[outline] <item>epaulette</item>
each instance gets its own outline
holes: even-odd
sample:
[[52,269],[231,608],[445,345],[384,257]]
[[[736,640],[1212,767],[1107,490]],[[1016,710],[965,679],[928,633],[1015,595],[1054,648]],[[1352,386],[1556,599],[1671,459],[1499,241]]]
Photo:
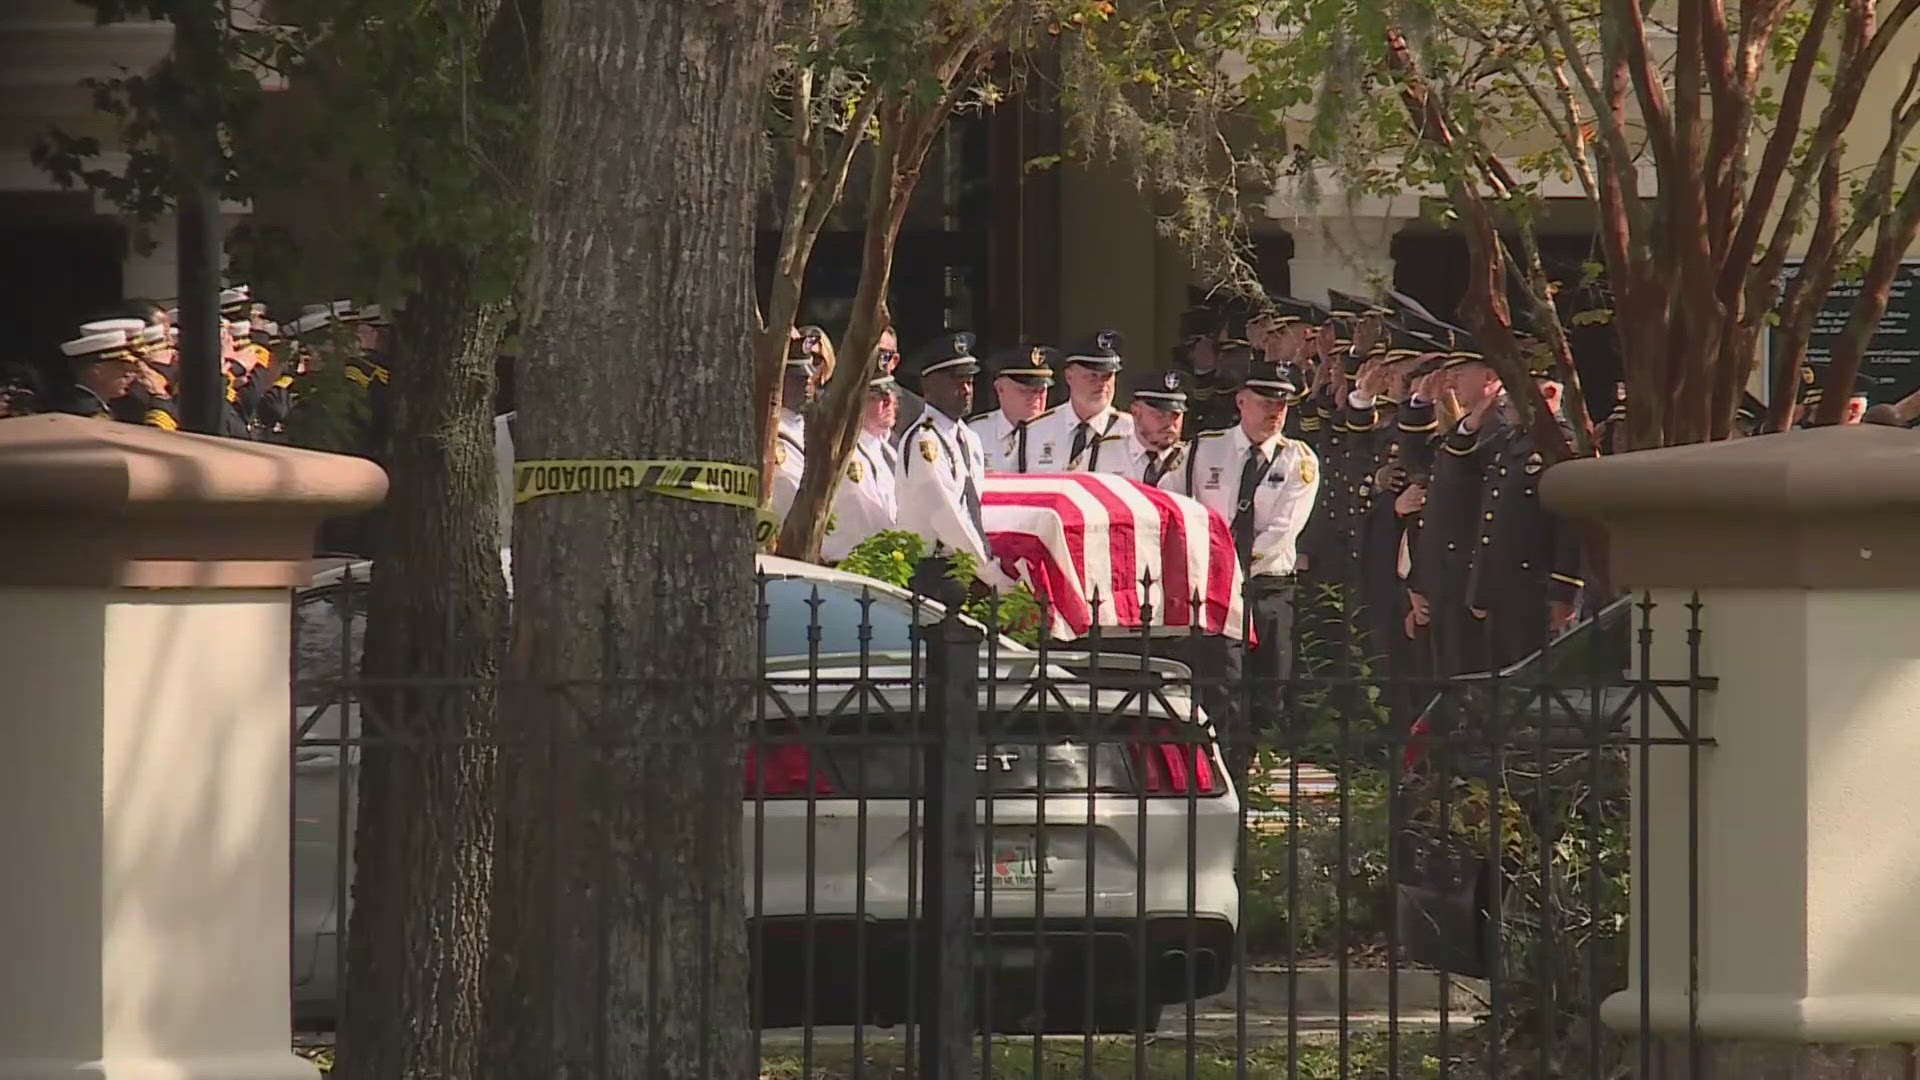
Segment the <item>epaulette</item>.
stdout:
[[1195,440],[1222,436],[1228,433],[1229,429],[1218,430],[1199,432],[1193,437]]
[[1114,441],[1123,440],[1129,436],[1125,434],[1106,434],[1100,436],[1096,439],[1096,443],[1103,443],[1109,441]]
[[146,425],[167,431],[178,431],[178,422],[166,409],[148,409],[145,418]]
[[992,416],[994,410],[989,410],[967,417],[964,422],[970,424],[976,421],[985,420]]
[[1027,423],[1031,424],[1036,421],[1050,416],[1059,410],[1060,406],[1055,406],[1040,413]]

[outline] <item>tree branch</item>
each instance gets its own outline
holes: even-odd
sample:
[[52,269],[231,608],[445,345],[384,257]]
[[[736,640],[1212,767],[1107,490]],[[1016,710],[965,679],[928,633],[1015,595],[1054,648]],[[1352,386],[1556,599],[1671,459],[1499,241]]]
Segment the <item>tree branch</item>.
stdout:
[[1874,252],[1848,320],[1832,347],[1817,422],[1827,424],[1840,422],[1867,348],[1886,309],[1892,283],[1899,272],[1903,257],[1920,233],[1920,167],[1912,172],[1895,212],[1881,218]]
[[[1674,123],[1660,74],[1650,57],[1644,19],[1638,0],[1610,0],[1617,14],[1610,24],[1625,47],[1624,58],[1638,98],[1641,114],[1656,161],[1663,173],[1663,192],[1666,177],[1680,167],[1677,158]],[[1683,3],[1681,7],[1684,13],[1691,5]]]
[[[1793,422],[1799,376],[1808,339],[1820,306],[1816,298],[1823,298],[1831,284],[1837,264],[1833,254],[1838,237],[1841,208],[1840,168],[1837,160],[1829,159],[1820,172],[1820,204],[1802,270],[1788,285],[1781,311],[1779,339],[1780,353],[1775,356],[1767,430],[1783,431]],[[1772,295],[1773,281],[1756,277],[1749,288]]]
[[[1720,289],[1723,297],[1742,286],[1750,269],[1755,249],[1798,137],[1808,91],[1836,0],[1816,0],[1806,33],[1792,62],[1780,101],[1780,112],[1765,147],[1746,202],[1749,211],[1743,215],[1725,256]],[[1762,314],[1748,310],[1746,317],[1755,318]]]
[[[1564,62],[1573,69],[1595,117],[1595,126],[1601,137],[1601,165],[1614,174],[1614,182],[1622,196],[1628,225],[1645,233],[1645,209],[1639,205],[1635,157],[1626,139],[1625,116],[1612,86],[1605,93],[1587,66],[1562,0],[1525,0],[1530,15],[1536,24],[1543,20],[1551,26]],[[1624,54],[1616,47],[1602,50],[1610,75],[1624,70]],[[1551,53],[1553,44],[1542,40],[1541,47]]]
[[1804,157],[1794,171],[1794,180],[1765,253],[1759,263],[1759,274],[1768,281],[1777,276],[1800,225],[1800,219],[1815,178],[1851,121],[1869,77],[1906,21],[1920,8],[1920,0],[1900,0],[1875,30],[1873,0],[1847,0],[1846,36],[1835,69],[1838,73],[1828,102]]

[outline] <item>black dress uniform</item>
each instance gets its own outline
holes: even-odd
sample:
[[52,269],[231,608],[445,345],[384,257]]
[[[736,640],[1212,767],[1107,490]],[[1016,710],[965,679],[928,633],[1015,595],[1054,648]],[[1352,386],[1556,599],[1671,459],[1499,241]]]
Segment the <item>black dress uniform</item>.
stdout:
[[[1411,555],[1409,588],[1429,601],[1431,622],[1427,632],[1435,676],[1445,677],[1486,668],[1489,658],[1487,628],[1469,612],[1468,583],[1480,544],[1487,480],[1494,467],[1489,461],[1507,440],[1503,415],[1497,408],[1487,413],[1479,430],[1468,432],[1461,424],[1440,433],[1421,528]],[[1444,364],[1451,367],[1482,361],[1482,354],[1463,331],[1452,328],[1445,342],[1451,350]]]
[[[1234,400],[1240,385],[1218,362],[1218,349],[1235,343],[1218,341],[1223,322],[1219,313],[1198,307],[1185,313],[1182,318],[1182,334],[1185,343],[1174,357],[1174,365],[1190,374],[1186,428],[1189,435],[1231,427],[1239,421]],[[1203,344],[1214,353],[1215,364],[1203,370],[1194,362],[1193,352]]]
[[1544,647],[1548,641],[1549,602],[1575,603],[1583,586],[1580,545],[1574,527],[1546,510],[1537,494],[1545,465],[1531,433],[1510,422],[1494,435],[1486,460],[1490,473],[1468,594],[1470,607],[1487,612],[1494,669],[1505,667]]

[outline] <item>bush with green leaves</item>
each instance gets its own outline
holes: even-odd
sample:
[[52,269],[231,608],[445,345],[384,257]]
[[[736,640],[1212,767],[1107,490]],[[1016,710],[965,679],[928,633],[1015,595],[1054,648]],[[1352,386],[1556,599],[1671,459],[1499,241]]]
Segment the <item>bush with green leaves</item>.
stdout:
[[[976,563],[969,554],[952,555],[951,577],[969,590],[970,599],[962,606],[962,612],[989,627],[1027,645],[1036,645],[1043,630],[1040,605],[1032,592],[1023,584],[1005,593],[980,595],[970,587],[977,581]],[[915,568],[928,553],[926,540],[914,532],[890,530],[878,533],[859,544],[836,566],[841,570],[878,580],[903,589],[910,589]]]

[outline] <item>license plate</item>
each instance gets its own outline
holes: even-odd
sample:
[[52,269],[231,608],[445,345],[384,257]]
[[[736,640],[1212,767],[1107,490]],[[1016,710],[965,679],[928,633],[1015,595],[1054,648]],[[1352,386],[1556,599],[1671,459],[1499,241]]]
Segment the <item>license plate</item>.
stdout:
[[[1032,843],[997,841],[979,848],[976,855],[975,888],[984,890],[990,880],[993,890],[1024,890],[1049,889],[1054,886],[1048,879],[1049,867],[1043,866]],[[1053,862],[1050,855],[1045,862]]]

